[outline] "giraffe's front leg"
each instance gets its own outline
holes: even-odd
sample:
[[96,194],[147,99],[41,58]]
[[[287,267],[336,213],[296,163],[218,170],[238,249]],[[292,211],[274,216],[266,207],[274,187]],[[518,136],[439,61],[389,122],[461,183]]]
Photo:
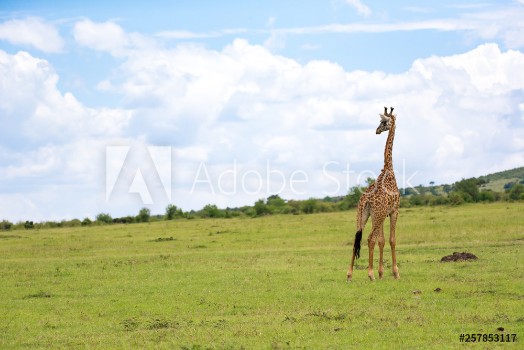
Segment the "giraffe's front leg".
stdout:
[[385,244],[385,241],[383,229],[382,229],[378,237],[379,255],[379,267],[378,271],[379,275],[379,279],[382,279],[383,277],[384,271],[383,256],[383,252]]
[[395,233],[397,217],[398,217],[398,211],[394,211],[390,216],[390,243],[392,255],[392,266],[393,264],[392,271],[395,279],[401,278],[400,277],[397,264],[396,253],[396,233]]

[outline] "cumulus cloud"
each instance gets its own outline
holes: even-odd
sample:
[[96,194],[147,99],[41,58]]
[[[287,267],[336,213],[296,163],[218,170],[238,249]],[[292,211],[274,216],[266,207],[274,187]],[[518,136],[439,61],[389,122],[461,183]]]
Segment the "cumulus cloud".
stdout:
[[[156,174],[149,146],[172,147],[173,202],[187,209],[197,209],[208,203],[230,206],[242,205],[278,191],[289,198],[344,194],[348,188],[379,172],[382,166],[385,137],[374,134],[383,106],[395,106],[399,117],[393,157],[400,187],[432,181],[449,182],[523,164],[524,56],[520,51],[502,50],[495,44],[482,45],[468,52],[446,57],[433,56],[416,60],[407,71],[397,74],[383,72],[347,71],[338,64],[323,59],[302,63],[241,39],[234,40],[218,51],[192,44],[180,44],[169,48],[141,44],[115,24],[81,21],[74,28],[78,43],[119,57],[118,73],[103,79],[97,86],[101,90],[118,94],[124,102],[120,109],[86,107],[74,94],[58,90],[58,76],[49,63],[23,52],[11,55],[0,51],[0,107],[2,122],[28,146],[14,156],[7,151],[17,147],[4,141],[0,154],[0,178],[5,181],[34,176],[63,190],[65,178],[72,179],[68,185],[85,194],[82,213],[91,211],[91,216],[107,208],[117,216],[132,213],[141,205],[136,194],[127,192],[140,170],[155,200],[154,189],[161,185],[164,177]],[[110,200],[106,202],[104,178],[106,146],[130,146],[124,174]],[[53,195],[40,189],[29,199],[38,205],[46,199],[60,201]],[[168,199],[163,191],[157,191],[162,196],[151,210],[161,213]],[[108,31],[107,38],[94,39]]]
[[75,41],[80,45],[99,51],[107,52],[114,56],[122,56],[138,49],[146,49],[155,44],[153,40],[149,39],[138,33],[130,33],[123,30],[121,26],[111,21],[101,22],[94,22],[89,19],[85,19],[75,23],[73,33]]
[[61,52],[64,47],[64,42],[55,26],[40,18],[34,17],[29,17],[24,19],[13,19],[0,24],[0,39],[8,41],[13,44],[30,46],[47,53],[52,53]]
[[[9,199],[19,201],[20,206],[32,203],[44,208],[54,201],[63,202],[66,198],[60,198],[59,193],[63,196],[68,190],[84,192],[90,198],[96,198],[96,191],[103,179],[102,160],[104,149],[108,142],[122,137],[122,133],[132,116],[132,112],[128,110],[105,108],[91,108],[84,105],[70,92],[62,93],[58,87],[58,75],[47,61],[22,52],[12,55],[0,50],[0,119],[3,135],[0,147],[0,178],[2,182],[2,191]],[[11,193],[14,189],[18,189],[18,194]],[[25,212],[21,211],[15,219]],[[22,188],[19,183],[26,183]],[[13,203],[13,209],[18,207]],[[50,191],[53,187],[56,192]]]
[[74,24],[74,39],[81,45],[86,46],[95,50],[113,52],[118,52],[120,51],[129,44],[128,36],[120,26],[112,22],[96,23],[88,19],[85,19]]
[[130,110],[102,108],[95,109],[84,106],[71,92],[62,93],[57,86],[59,77],[48,61],[34,57],[26,52],[19,52],[13,55],[0,51],[0,110],[2,114],[3,130],[9,134],[16,135],[18,139],[14,139],[6,144],[12,146],[26,142],[41,142],[45,143],[52,139],[56,141],[67,140],[73,135],[77,137],[86,137],[96,135],[119,135],[132,116]]
[[524,25],[521,19],[524,15],[524,6],[509,6],[505,8],[488,11],[482,11],[465,14],[461,20],[470,27],[468,34],[486,40],[501,39],[508,48],[519,48],[524,47]]
[[[313,61],[303,64],[273,53],[266,48],[237,39],[219,51],[209,50],[200,46],[180,45],[171,50],[163,50],[146,55],[130,56],[122,68],[125,76],[122,81],[112,81],[110,85],[132,100],[149,127],[146,138],[151,144],[165,140],[161,130],[169,129],[172,143],[186,148],[197,145],[206,148],[207,170],[215,180],[224,168],[236,162],[239,167],[250,167],[263,172],[268,162],[289,176],[295,171],[305,169],[313,178],[322,179],[322,167],[327,162],[349,163],[356,173],[365,169],[380,169],[384,140],[370,132],[374,130],[383,105],[397,105],[399,124],[395,147],[398,167],[405,161],[408,173],[419,172],[419,182],[433,180],[453,182],[459,176],[473,176],[486,172],[484,160],[487,153],[492,155],[491,167],[496,171],[509,163],[520,166],[511,155],[521,151],[516,144],[508,145],[508,155],[500,156],[497,144],[500,137],[512,139],[522,127],[519,97],[523,89],[524,57],[519,51],[502,52],[496,44],[483,45],[469,52],[449,57],[431,57],[415,61],[410,70],[402,74],[389,74],[382,72],[346,71],[337,64],[327,61]],[[199,162],[186,157],[184,163],[196,170]],[[326,184],[313,184],[310,190],[319,192]],[[517,121],[516,129],[507,125],[508,118]],[[485,125],[495,125],[499,131],[496,135]],[[144,94],[152,94],[144,102],[138,99]],[[433,174],[442,174],[439,179]],[[150,105],[152,99],[158,102]]]

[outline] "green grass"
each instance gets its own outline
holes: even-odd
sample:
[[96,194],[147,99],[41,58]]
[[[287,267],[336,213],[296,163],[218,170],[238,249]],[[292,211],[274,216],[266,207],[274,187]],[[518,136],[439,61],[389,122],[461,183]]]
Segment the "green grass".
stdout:
[[[5,232],[0,234],[0,349],[141,349],[274,348],[340,349],[344,348],[445,349],[462,348],[465,344],[459,342],[459,333],[502,333],[496,329],[503,326],[503,333],[517,333],[517,344],[476,344],[481,348],[522,347],[524,333],[524,203],[497,203],[445,207],[421,207],[401,210],[397,230],[397,248],[401,280],[392,279],[388,244],[385,253],[387,270],[384,279],[371,282],[367,279],[366,258],[359,259],[351,285],[344,282],[355,230],[355,211],[312,215],[266,217],[254,219],[186,220],[143,224]],[[471,262],[441,263],[440,258],[455,251],[475,253],[480,259]],[[365,235],[371,230],[369,222]]]

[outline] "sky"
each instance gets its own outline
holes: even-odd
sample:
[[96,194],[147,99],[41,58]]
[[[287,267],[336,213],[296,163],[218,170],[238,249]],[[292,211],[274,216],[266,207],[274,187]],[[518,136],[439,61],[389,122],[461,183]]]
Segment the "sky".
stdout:
[[213,203],[222,208],[250,205],[275,193],[288,200],[343,195],[369,177],[379,176],[387,134],[375,135],[384,106],[394,106],[397,119],[393,155],[398,187],[448,183],[524,165],[524,1],[373,1],[359,0],[263,1],[57,1],[1,1],[0,8],[0,217],[14,222],[81,219],[106,212],[115,217],[137,214],[143,206],[160,215],[171,202],[187,212]]

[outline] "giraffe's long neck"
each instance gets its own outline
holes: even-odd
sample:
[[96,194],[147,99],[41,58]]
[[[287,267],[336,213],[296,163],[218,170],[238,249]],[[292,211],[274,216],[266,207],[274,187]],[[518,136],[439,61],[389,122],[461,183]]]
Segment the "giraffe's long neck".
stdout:
[[393,144],[395,133],[396,124],[395,117],[392,117],[390,130],[389,131],[388,136],[385,147],[384,156],[384,169],[394,170],[393,169],[393,165],[392,154]]

